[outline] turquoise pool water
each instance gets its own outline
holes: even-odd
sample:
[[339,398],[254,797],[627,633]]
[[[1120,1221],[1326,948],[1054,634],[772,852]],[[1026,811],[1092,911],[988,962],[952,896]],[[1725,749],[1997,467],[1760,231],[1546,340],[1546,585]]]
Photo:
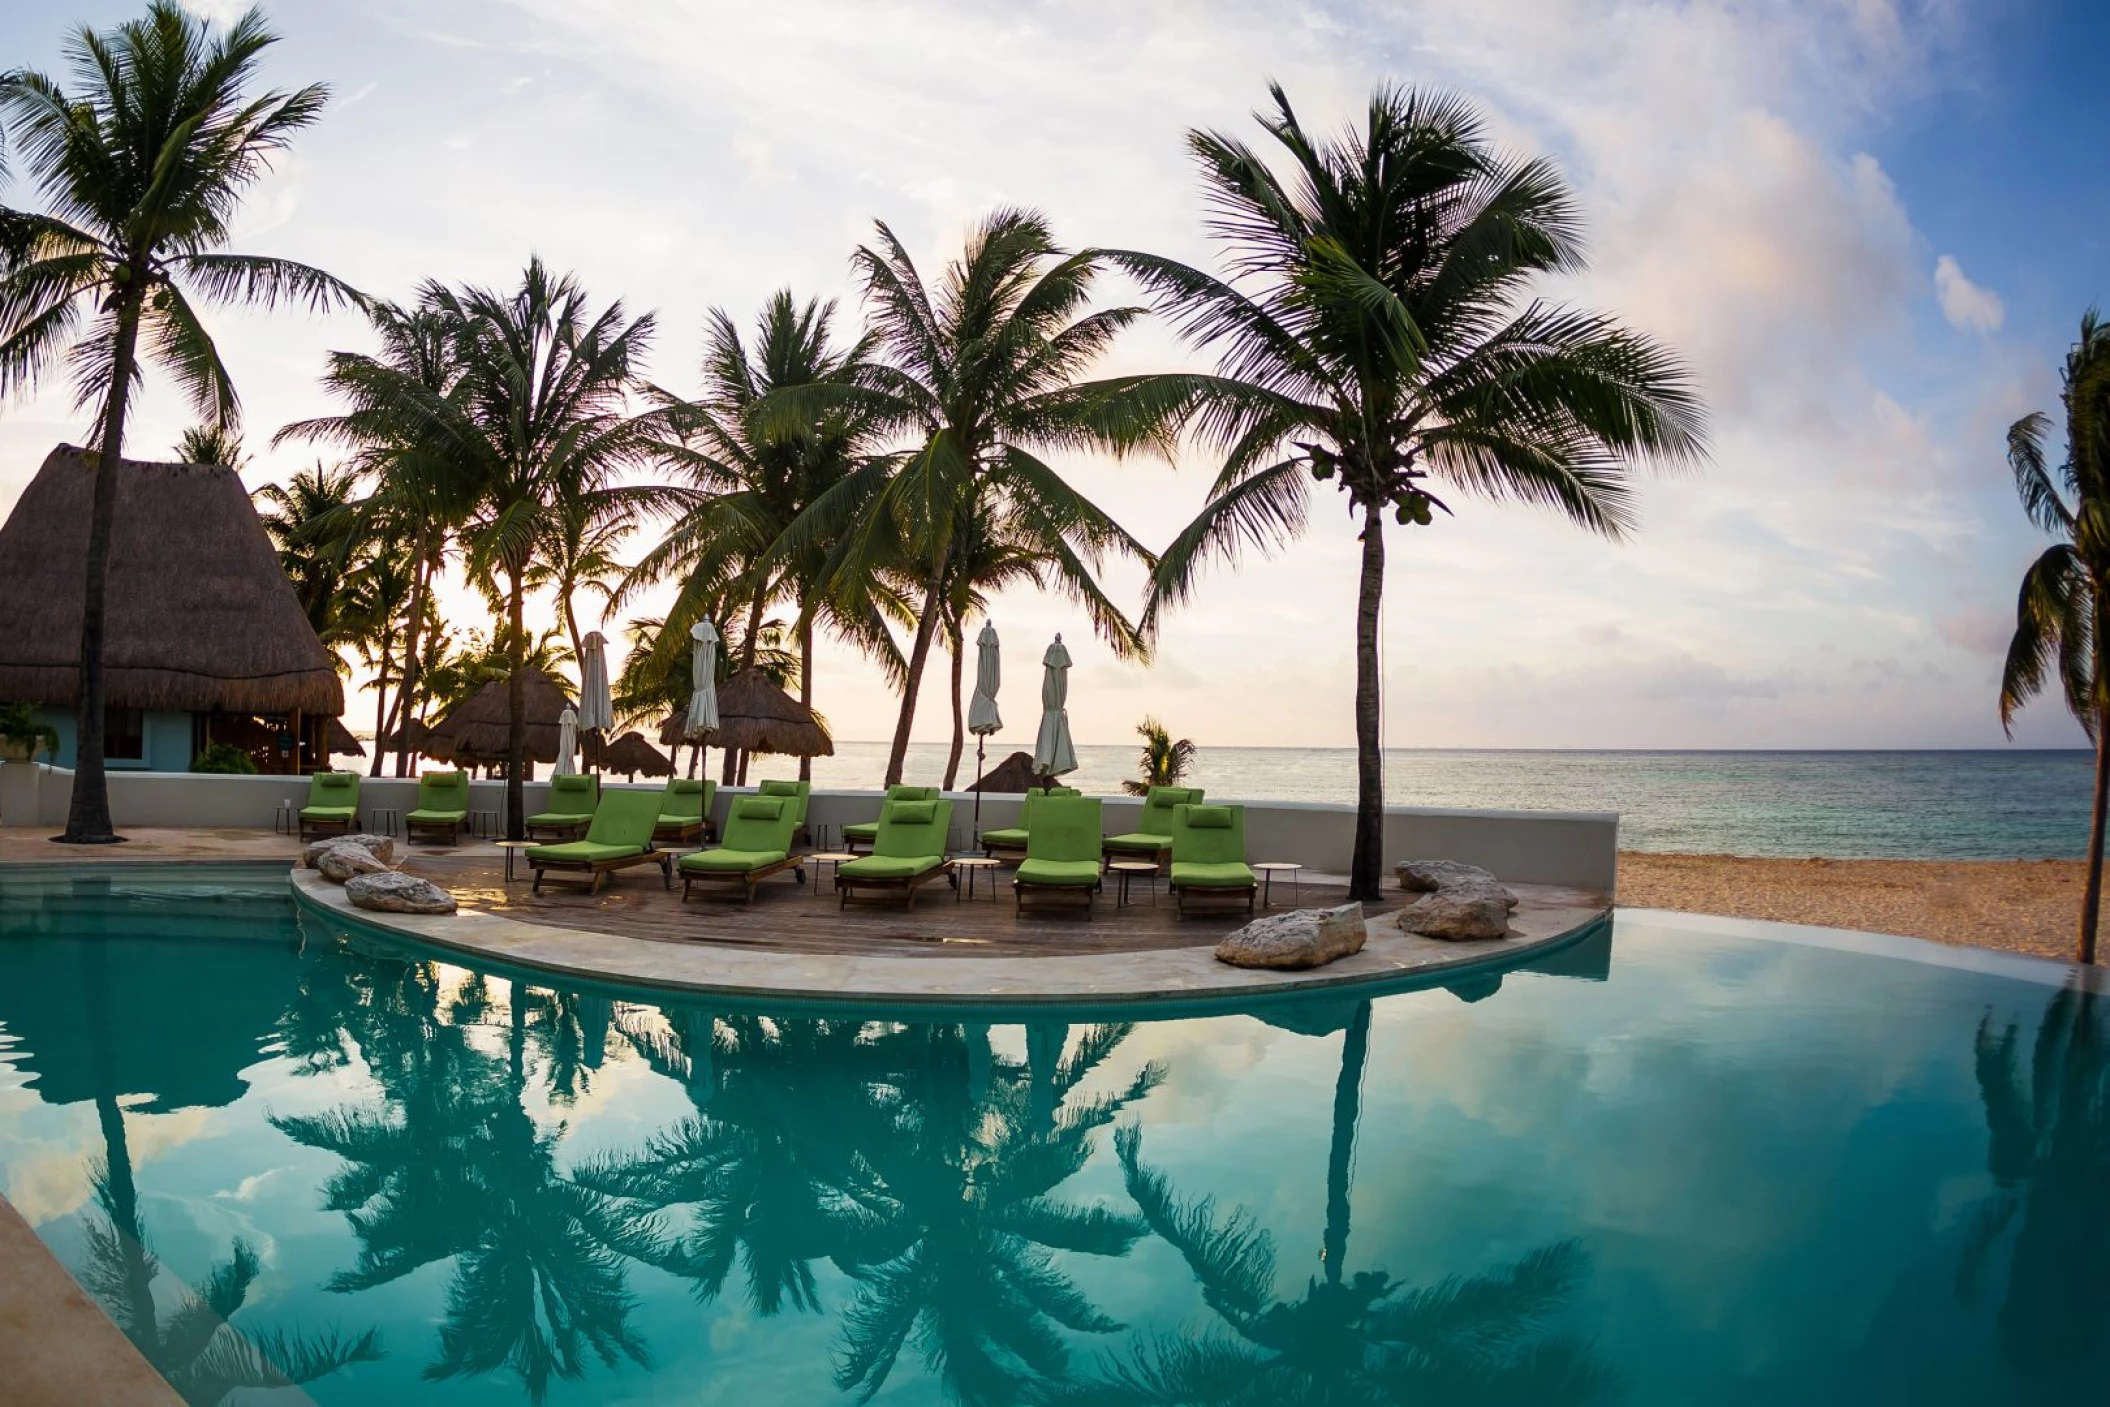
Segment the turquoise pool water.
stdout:
[[2016,976],[1763,938],[1740,926],[1641,915],[1536,970],[1385,997],[1128,1025],[1086,1015],[937,1022],[881,1012],[820,1016],[514,981],[298,921],[278,876],[237,870],[0,873],[0,1189],[191,1401],[245,1401],[235,1384],[292,1375],[317,1404],[938,1403],[1896,1404],[2101,1403],[2110,1335],[2110,1013],[2094,995]]

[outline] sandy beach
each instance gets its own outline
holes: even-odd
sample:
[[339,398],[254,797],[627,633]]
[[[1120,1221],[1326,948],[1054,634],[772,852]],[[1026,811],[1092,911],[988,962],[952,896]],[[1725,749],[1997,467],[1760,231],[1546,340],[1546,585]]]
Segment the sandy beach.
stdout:
[[1872,931],[2070,960],[2086,866],[2080,861],[1951,861],[1768,859],[1729,856],[1624,852],[1620,857],[1618,900],[1620,904]]

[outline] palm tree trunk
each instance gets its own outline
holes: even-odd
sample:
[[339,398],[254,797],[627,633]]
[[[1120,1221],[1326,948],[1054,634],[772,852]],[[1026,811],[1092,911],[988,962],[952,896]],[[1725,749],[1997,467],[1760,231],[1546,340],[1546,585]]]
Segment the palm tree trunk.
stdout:
[[[811,615],[807,615],[800,621],[799,632],[800,683],[800,703],[811,710],[813,698],[814,629]],[[798,780],[810,783],[812,772],[812,757],[803,755],[799,761]]]
[[1382,535],[1382,505],[1374,502],[1365,506],[1356,633],[1356,669],[1355,719],[1358,773],[1357,815],[1347,898],[1372,903],[1381,897],[1384,833],[1384,802],[1379,663],[1379,627],[1385,563]]
[[1344,1034],[1340,1072],[1337,1078],[1328,1166],[1326,1221],[1322,1255],[1329,1284],[1340,1284],[1350,1226],[1349,1184],[1360,1109],[1360,1090],[1367,1057],[1371,1004],[1367,1001],[1359,1004]]
[[2077,959],[2080,964],[2093,964],[2096,956],[2104,861],[2106,804],[2110,804],[2110,704],[2100,706],[2095,730],[2096,761],[2087,875],[2082,904]]
[[525,839],[524,825],[525,717],[525,684],[526,650],[524,623],[524,595],[521,570],[508,571],[508,620],[509,626],[508,657],[507,834],[512,841]]
[[[742,671],[753,666],[757,654],[761,624],[767,601],[767,588],[757,591],[751,604],[739,667]],[[728,748],[722,770],[721,785],[737,785],[744,781],[745,759],[741,752]]]
[[[392,631],[384,634],[375,684],[376,702],[376,727],[369,776],[378,778],[382,775],[385,753],[381,740],[386,732],[390,700],[387,686],[392,650]],[[395,702],[400,706],[402,692],[398,689]]]
[[913,725],[918,695],[941,610],[940,597],[950,549],[935,565],[924,599],[924,604],[906,671],[901,705],[883,784],[889,787],[900,784],[905,767],[905,758]]
[[111,366],[111,381],[102,424],[100,451],[92,490],[81,623],[75,765],[67,825],[57,840],[71,844],[104,844],[118,842],[110,812],[105,763],[105,717],[107,694],[104,660],[107,582],[118,475],[122,472],[122,447],[143,297],[145,269],[134,266],[132,280],[120,302]]
[[964,632],[956,620],[948,626],[948,641],[951,654],[950,675],[952,718],[952,732],[948,760],[942,788],[949,792],[954,789],[964,746],[964,711],[962,695],[963,679],[962,641]]
[[413,581],[406,625],[406,641],[404,674],[398,689],[398,745],[394,775],[400,778],[408,775],[411,750],[407,735],[410,724],[416,717],[417,688],[422,676],[419,653],[426,599],[432,567],[432,544],[429,537],[419,545],[419,554],[413,570]]

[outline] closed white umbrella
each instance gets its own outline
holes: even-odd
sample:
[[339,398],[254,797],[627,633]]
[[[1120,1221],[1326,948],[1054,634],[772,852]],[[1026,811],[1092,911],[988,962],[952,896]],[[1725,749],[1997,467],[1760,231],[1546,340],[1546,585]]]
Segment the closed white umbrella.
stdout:
[[692,744],[691,769],[693,773],[698,749],[708,734],[719,729],[719,718],[715,676],[716,652],[721,639],[709,620],[701,620],[692,627],[690,633],[693,644],[692,673],[692,693],[682,735]]
[[612,730],[614,722],[605,637],[596,631],[584,636],[581,647],[581,695],[578,707],[578,727],[584,731],[606,732]]
[[[983,775],[987,736],[1003,727],[996,701],[1000,680],[1000,660],[999,639],[992,623],[986,621],[977,638],[977,664],[975,689],[967,709],[967,729],[977,736],[976,776]],[[975,832],[979,836],[979,811],[981,792],[977,786],[973,821]]]
[[566,707],[559,715],[558,753],[553,769],[553,776],[573,775],[576,771],[574,757],[578,724],[578,715],[574,708]]
[[1059,632],[1043,657],[1044,673],[1042,696],[1043,711],[1033,758],[1036,772],[1048,776],[1059,776],[1076,770],[1078,766],[1066,713],[1067,672],[1072,662]]

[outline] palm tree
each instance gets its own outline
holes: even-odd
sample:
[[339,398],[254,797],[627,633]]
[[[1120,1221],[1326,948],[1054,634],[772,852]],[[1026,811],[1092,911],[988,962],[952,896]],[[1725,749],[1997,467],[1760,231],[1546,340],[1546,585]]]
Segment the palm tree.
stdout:
[[368,535],[355,509],[360,502],[362,473],[355,465],[331,467],[319,463],[312,469],[295,472],[286,482],[263,485],[251,494],[262,509],[261,520],[278,550],[279,561],[310,624],[325,646],[333,649],[341,643],[335,624],[346,579]]
[[830,582],[869,580],[908,554],[921,598],[885,783],[899,783],[929,652],[946,619],[945,601],[963,521],[976,512],[1002,514],[1057,566],[1056,579],[1122,657],[1143,655],[1142,637],[1097,584],[1095,573],[1109,552],[1152,562],[1151,553],[1038,457],[1045,450],[1099,446],[1119,453],[1164,442],[1120,413],[1160,409],[1140,396],[1112,402],[1077,378],[1143,310],[1120,307],[1085,313],[1099,257],[1060,250],[1041,215],[1004,208],[982,220],[932,292],[891,230],[879,223],[877,245],[861,247],[852,260],[864,283],[869,324],[882,361],[857,383],[787,400],[789,405],[854,405],[884,433],[915,437],[915,449],[874,458],[813,506],[790,541],[831,540]]
[[[878,663],[891,680],[899,680],[904,667],[886,621],[908,616],[886,573],[828,582],[828,539],[791,540],[789,530],[816,501],[845,482],[871,449],[876,432],[872,418],[855,405],[805,406],[803,416],[783,412],[771,396],[796,389],[860,382],[868,373],[869,343],[838,347],[832,335],[834,305],[778,291],[764,304],[751,349],[726,311],[714,309],[706,322],[702,396],[693,402],[660,392],[684,443],[668,447],[668,462],[687,482],[687,506],[660,543],[642,557],[623,591],[670,578],[682,583],[669,619],[691,621],[718,613],[705,605],[722,600],[746,616],[741,646],[721,654],[734,670],[753,666],[767,608],[786,597],[797,602],[800,702],[813,706],[814,633],[817,622]],[[732,781],[738,759],[727,756],[726,781]],[[801,777],[810,774],[811,759],[801,759]]]
[[2110,331],[2092,307],[2082,318],[2079,341],[2070,350],[2061,376],[2067,450],[2055,476],[2044,445],[2052,423],[2049,415],[2036,411],[2017,420],[2008,432],[2007,455],[2026,514],[2034,525],[2059,539],[2034,562],[2024,576],[2017,607],[2017,622],[2004,665],[2000,696],[2000,719],[2011,737],[2014,713],[2038,694],[2055,667],[2066,704],[2096,749],[2096,762],[2086,878],[2076,959],[2085,965],[2095,962],[2102,891],[2106,805],[2110,805],[2110,679],[2106,679],[2102,651],[2110,633]]
[[[407,383],[435,401],[449,396],[460,379],[457,345],[447,316],[431,306],[373,302],[366,310],[380,343],[377,353],[332,352],[324,378],[325,388],[350,408],[343,414],[291,423],[276,433],[274,444],[293,439],[318,440],[344,447],[378,485],[362,507],[368,515],[384,515],[400,528],[414,574],[403,627],[403,669],[395,712],[406,722],[420,717],[420,690],[441,638],[430,585],[451,556],[453,533],[467,520],[474,502],[473,466],[450,452],[451,440],[429,415],[403,411],[401,389]],[[406,776],[412,751],[407,732],[399,729],[395,775]]]
[[248,459],[239,433],[229,426],[217,424],[203,424],[187,428],[180,437],[174,451],[177,463],[219,465],[240,470],[245,466]]
[[269,306],[288,299],[321,308],[359,296],[321,270],[281,259],[223,251],[241,196],[297,132],[317,120],[328,91],[321,85],[251,94],[262,52],[276,41],[256,9],[217,32],[171,0],[151,0],[145,16],[100,33],[83,26],[65,44],[75,89],[39,71],[20,69],[0,77],[0,123],[45,201],[42,212],[0,207],[0,396],[27,390],[65,358],[80,407],[98,407],[91,443],[98,451],[85,556],[76,764],[65,843],[112,843],[104,753],[106,583],[117,485],[130,400],[147,359],[169,371],[201,420],[229,429],[240,420],[235,386],[190,298]]
[[1548,162],[1512,158],[1493,146],[1470,104],[1444,94],[1384,87],[1372,98],[1364,131],[1314,141],[1275,86],[1275,112],[1258,120],[1289,157],[1285,174],[1231,135],[1193,130],[1187,138],[1212,210],[1208,229],[1227,249],[1226,279],[1145,252],[1110,252],[1104,258],[1137,278],[1195,346],[1220,350],[1217,376],[1161,377],[1135,389],[1189,415],[1201,439],[1224,454],[1206,505],[1159,561],[1144,622],[1153,629],[1165,609],[1190,597],[1204,562],[1282,543],[1305,527],[1308,481],[1331,482],[1347,495],[1362,547],[1356,621],[1358,813],[1349,898],[1379,896],[1384,808],[1378,637],[1388,509],[1399,525],[1427,525],[1445,505],[1433,487],[1551,507],[1585,528],[1617,539],[1632,526],[1629,466],[1637,460],[1694,461],[1702,452],[1704,414],[1683,366],[1658,344],[1600,315],[1522,299],[1534,276],[1579,269],[1583,258],[1572,195]]
[[376,364],[361,368],[372,429],[392,444],[416,446],[420,458],[448,465],[453,494],[472,505],[458,531],[470,572],[504,602],[500,640],[509,653],[510,715],[507,759],[509,832],[517,839],[524,823],[526,599],[531,576],[566,512],[583,512],[590,521],[620,512],[655,512],[670,501],[664,490],[616,484],[619,473],[653,464],[667,433],[663,411],[634,412],[630,402],[655,325],[650,313],[628,321],[619,301],[591,315],[583,289],[569,276],[552,274],[536,257],[513,292],[426,284],[419,301],[441,323],[455,371],[443,390],[415,368]]
[[1146,716],[1135,730],[1144,740],[1139,761],[1142,778],[1124,780],[1121,785],[1126,795],[1147,796],[1153,787],[1179,786],[1195,760],[1197,749],[1191,740],[1173,738],[1161,722],[1152,716]]

